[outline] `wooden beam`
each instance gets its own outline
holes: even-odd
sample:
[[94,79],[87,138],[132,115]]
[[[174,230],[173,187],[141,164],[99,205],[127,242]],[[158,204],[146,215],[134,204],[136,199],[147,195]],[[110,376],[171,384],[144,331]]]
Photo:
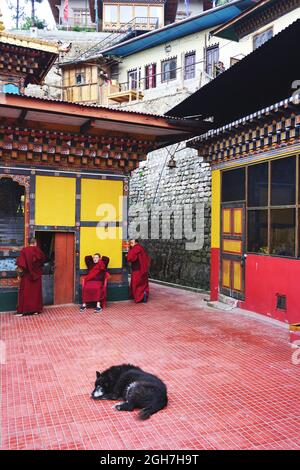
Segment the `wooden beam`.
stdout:
[[19,115],[19,116],[16,121],[16,125],[20,125],[25,121],[28,111],[27,109],[22,109]]
[[80,128],[80,133],[84,133],[83,134],[87,132],[93,127],[94,127],[95,121],[94,119],[88,119]]

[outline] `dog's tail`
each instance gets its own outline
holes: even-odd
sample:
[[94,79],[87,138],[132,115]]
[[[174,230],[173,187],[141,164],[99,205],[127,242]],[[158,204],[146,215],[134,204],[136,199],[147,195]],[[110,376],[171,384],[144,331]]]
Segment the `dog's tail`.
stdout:
[[141,420],[145,420],[150,418],[150,416],[164,408],[167,404],[167,398],[163,399],[165,400],[157,400],[152,402],[147,406],[140,411],[139,413],[139,417]]

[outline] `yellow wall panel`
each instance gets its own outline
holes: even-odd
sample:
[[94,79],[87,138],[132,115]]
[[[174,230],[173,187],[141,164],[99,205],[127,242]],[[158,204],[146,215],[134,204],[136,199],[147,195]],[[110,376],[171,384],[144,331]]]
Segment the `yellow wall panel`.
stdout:
[[237,209],[233,209],[234,227],[234,233],[237,234],[241,234],[242,232],[242,224],[243,210],[239,208]]
[[[123,185],[122,181],[87,179],[82,179],[81,184],[81,221],[122,221],[122,207]],[[110,210],[106,213],[101,211],[101,206],[102,204],[111,206]],[[120,196],[122,200],[119,200]]]
[[222,263],[222,283],[223,287],[231,288],[230,287],[230,271],[231,261],[229,260],[223,260]]
[[239,291],[241,291],[242,286],[241,283],[241,266],[240,262],[233,262],[233,289]]
[[224,252],[235,253],[240,254],[242,250],[242,242],[238,240],[223,240],[223,250]]
[[99,228],[95,227],[82,227],[80,231],[80,269],[85,269],[86,267],[84,259],[86,255],[91,255],[97,252],[104,256],[108,256],[110,260],[108,268],[122,268],[122,227],[108,227],[106,230],[103,226]]
[[231,209],[223,209],[222,214],[223,212],[223,233],[231,233]]
[[221,193],[221,174],[220,170],[212,170],[212,210],[211,218],[212,216],[211,235],[211,248],[220,248],[220,215]]
[[75,226],[75,211],[76,189],[76,179],[72,178],[48,176],[36,176],[35,212],[35,224],[38,225],[63,226]]

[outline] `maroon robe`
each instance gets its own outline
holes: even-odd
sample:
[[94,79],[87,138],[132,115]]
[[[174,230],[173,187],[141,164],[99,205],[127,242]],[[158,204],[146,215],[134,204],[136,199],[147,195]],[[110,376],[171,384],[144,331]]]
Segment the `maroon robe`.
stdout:
[[27,246],[21,250],[20,255],[16,261],[17,266],[23,268],[23,275],[21,279],[19,290],[18,299],[17,313],[30,313],[41,312],[43,307],[42,298],[42,274],[45,257],[42,251],[36,246]]
[[147,300],[149,296],[149,291],[148,272],[150,264],[150,258],[147,253],[144,247],[139,244],[137,244],[130,249],[127,255],[127,261],[132,263],[131,283],[130,286],[131,294],[134,299],[136,303],[141,302],[144,300],[145,295]]
[[82,291],[82,303],[95,302],[100,302],[104,300],[105,296],[104,287],[104,283],[106,275],[106,267],[101,258],[98,263],[94,264],[94,266],[90,266],[89,272],[83,280]]

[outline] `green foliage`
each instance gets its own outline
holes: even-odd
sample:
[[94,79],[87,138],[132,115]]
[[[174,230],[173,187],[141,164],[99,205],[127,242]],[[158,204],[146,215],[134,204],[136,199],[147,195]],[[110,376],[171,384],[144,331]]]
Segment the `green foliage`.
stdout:
[[39,29],[43,29],[47,27],[47,24],[45,20],[43,18],[43,20],[36,17],[35,17],[33,21],[31,17],[26,17],[24,20],[24,21],[21,26],[21,29],[24,30],[28,30],[32,27],[36,27]]

